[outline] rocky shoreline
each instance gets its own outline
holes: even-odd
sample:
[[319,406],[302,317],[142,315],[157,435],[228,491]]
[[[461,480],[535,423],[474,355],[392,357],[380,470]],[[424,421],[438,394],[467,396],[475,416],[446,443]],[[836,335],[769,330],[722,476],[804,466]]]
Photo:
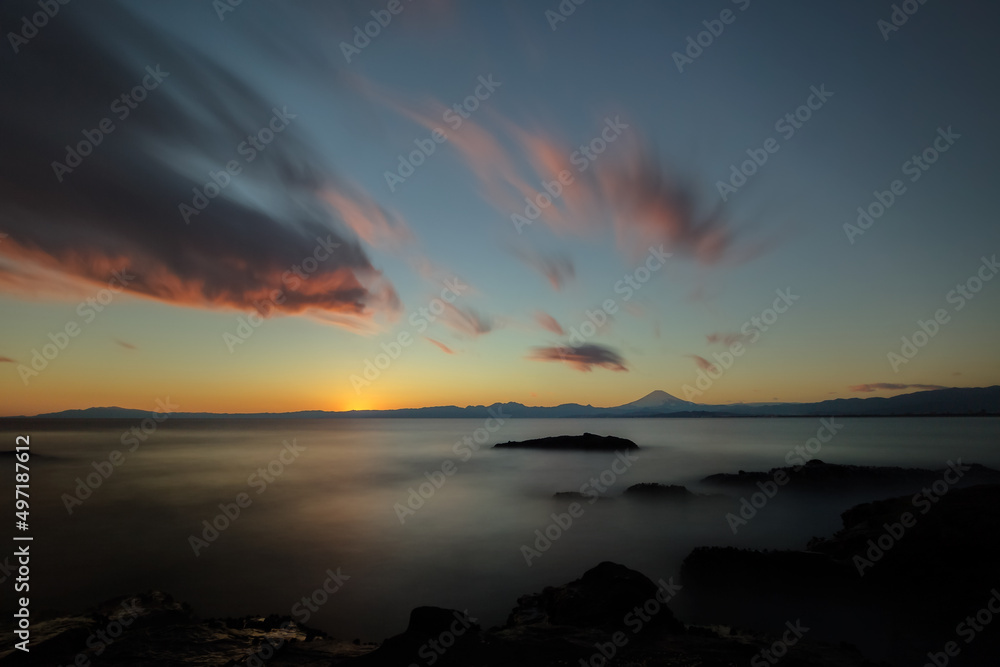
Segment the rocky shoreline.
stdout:
[[[86,612],[35,619],[30,653],[7,649],[0,652],[0,665],[98,665],[167,665],[310,667],[333,665],[541,666],[546,665],[755,665],[834,666],[921,664],[929,654],[954,648],[972,665],[1000,655],[1000,628],[987,628],[984,612],[996,606],[1000,627],[1000,484],[990,483],[1000,472],[974,465],[952,467],[953,485],[940,490],[935,482],[948,472],[841,466],[813,462],[796,471],[798,491],[812,492],[896,485],[901,480],[925,485],[921,492],[855,505],[842,512],[843,527],[831,536],[814,538],[797,550],[771,551],[708,546],[696,548],[684,559],[678,579],[653,581],[620,563],[602,562],[570,581],[521,596],[502,625],[482,629],[474,611],[421,607],[412,610],[407,628],[380,642],[338,639],[281,615],[201,620],[190,607],[156,591],[109,600]],[[644,502],[687,503],[719,500],[720,496],[695,494],[681,486],[644,483],[631,486],[622,496]],[[710,481],[742,491],[775,479],[774,472],[711,476]],[[889,661],[869,662],[858,647],[878,643]],[[684,617],[672,611],[672,597],[683,588]],[[7,627],[1,646],[13,647],[13,633]]]

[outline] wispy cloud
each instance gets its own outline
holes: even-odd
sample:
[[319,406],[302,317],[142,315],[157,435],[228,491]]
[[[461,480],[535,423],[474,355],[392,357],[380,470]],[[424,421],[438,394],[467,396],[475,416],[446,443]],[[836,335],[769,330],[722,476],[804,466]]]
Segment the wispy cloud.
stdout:
[[16,360],[10,358],[5,356],[0,356],[0,363],[17,363]]
[[535,321],[545,329],[557,335],[565,335],[565,331],[563,328],[553,316],[541,311],[536,311],[534,315]]
[[413,236],[405,222],[398,214],[386,210],[355,187],[352,186],[341,191],[331,188],[323,190],[320,195],[329,206],[334,214],[361,239],[371,247],[380,248],[386,247],[395,248],[406,242],[413,241]]
[[424,338],[436,346],[444,352],[448,354],[455,354],[454,350],[439,341],[429,337]]
[[[534,212],[532,224],[544,224],[557,235],[585,235],[612,230],[618,247],[632,260],[647,254],[649,246],[664,245],[667,250],[693,258],[704,264],[743,262],[763,252],[766,243],[749,244],[724,215],[722,207],[706,196],[691,177],[665,165],[656,155],[655,147],[628,118],[614,113],[594,123],[595,135],[610,127],[620,128],[617,139],[583,171],[573,158],[576,142],[563,140],[557,132],[514,122],[500,114],[494,107],[488,107],[464,122],[460,130],[449,134],[449,142],[481,186],[484,195],[496,209],[510,215],[524,212],[526,198],[530,201],[545,193],[551,202]],[[373,83],[365,86],[373,98],[428,129],[438,128],[446,105],[434,99],[407,100]],[[567,173],[572,180],[562,186],[559,194],[549,197],[540,183],[558,181],[560,173]]]
[[139,349],[134,345],[125,341],[120,340],[115,338],[115,342],[122,347],[130,350],[134,350]]
[[714,333],[706,335],[707,342],[710,344],[722,344],[726,346],[730,346],[738,342],[742,342],[748,339],[750,337],[737,332],[731,333]]
[[587,344],[576,347],[568,346],[535,347],[527,358],[532,360],[543,361],[556,361],[565,363],[578,370],[585,372],[591,371],[595,366],[614,371],[628,371],[623,358],[615,351],[608,347],[596,344]]
[[887,383],[870,383],[866,384],[853,385],[849,387],[850,391],[855,392],[870,392],[888,390],[920,389],[924,390],[943,389],[948,387],[939,385],[927,384],[909,384]]
[[495,322],[490,318],[468,307],[461,307],[451,303],[446,303],[440,321],[447,326],[460,333],[475,337],[492,331],[495,327]]
[[697,366],[701,369],[710,372],[716,372],[716,366],[701,356],[692,354],[693,355],[686,355],[692,358]]
[[572,259],[566,255],[551,253],[543,253],[527,248],[519,248],[512,251],[515,255],[529,266],[533,268],[543,275],[554,289],[559,290],[575,278],[575,268]]

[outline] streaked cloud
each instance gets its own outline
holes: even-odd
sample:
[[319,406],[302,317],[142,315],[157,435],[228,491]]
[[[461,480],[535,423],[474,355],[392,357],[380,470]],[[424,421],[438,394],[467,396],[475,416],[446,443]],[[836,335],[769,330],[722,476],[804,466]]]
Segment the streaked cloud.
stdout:
[[444,352],[448,354],[455,354],[455,351],[443,343],[439,341],[429,337],[424,338],[436,346]]
[[566,346],[535,347],[527,358],[531,360],[544,361],[556,361],[565,363],[578,370],[585,372],[591,371],[595,366],[614,371],[628,371],[623,358],[615,351],[609,347],[597,344],[587,344],[576,347]]
[[[66,291],[67,283],[90,290],[105,287],[115,270],[135,275],[124,291],[179,306],[313,315],[318,319],[361,331],[396,320],[401,310],[395,288],[368,259],[354,234],[373,244],[403,234],[406,227],[328,167],[307,130],[294,119],[202,209],[186,223],[178,209],[232,160],[242,139],[263,129],[276,113],[286,113],[281,101],[257,89],[248,74],[174,39],[112,2],[93,15],[52,22],[46,27],[45,48],[26,49],[4,74],[4,93],[20,101],[0,109],[0,120],[9,138],[0,170],[0,197],[5,203],[4,230],[9,236],[0,247],[0,290],[34,294]],[[135,62],[148,62],[168,73],[146,99],[67,174],[58,183],[51,162],[66,160],[66,145],[83,141],[82,131],[111,115],[107,104],[146,74]],[[321,53],[290,52],[285,44],[267,43],[268,36],[259,48],[296,62],[296,67],[322,69],[333,87],[339,85],[336,71]],[[339,246],[294,290],[284,278],[323,244]],[[105,48],[112,34],[121,48]],[[29,278],[49,278],[43,286]],[[271,302],[278,292],[282,303]]]
[[565,331],[555,318],[544,312],[540,311],[536,311],[534,315],[535,321],[545,329],[557,335],[565,335]]
[[875,391],[894,390],[916,389],[925,390],[941,389],[948,388],[940,385],[926,384],[909,384],[887,383],[870,383],[866,384],[853,385],[849,387],[850,391],[866,393]]
[[443,324],[460,333],[474,337],[491,332],[495,327],[495,321],[469,307],[457,306],[452,303],[444,303],[444,311],[440,319]]
[[730,346],[738,342],[742,342],[749,339],[750,337],[737,332],[733,332],[731,333],[714,333],[706,335],[707,342],[710,344],[721,344],[726,346]]
[[575,278],[575,268],[572,259],[566,255],[554,253],[544,253],[525,248],[514,249],[514,254],[526,264],[536,270],[548,280],[550,284],[555,290],[559,290]]
[[692,358],[697,366],[701,369],[710,372],[716,372],[716,366],[709,361],[703,357],[697,355],[691,354],[693,355],[686,355]]

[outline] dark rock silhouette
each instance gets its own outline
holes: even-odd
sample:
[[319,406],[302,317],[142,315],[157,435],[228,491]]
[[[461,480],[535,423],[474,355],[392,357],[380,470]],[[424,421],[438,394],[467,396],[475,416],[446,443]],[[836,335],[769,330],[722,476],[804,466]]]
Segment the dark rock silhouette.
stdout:
[[553,499],[563,502],[583,502],[585,501],[589,503],[599,500],[606,500],[610,499],[608,496],[590,495],[574,491],[565,491],[561,492],[557,492],[553,494]]
[[[643,575],[622,565],[605,561],[588,571],[579,579],[558,587],[547,587],[541,593],[522,596],[508,618],[507,627],[540,623],[555,625],[613,630],[621,629],[623,618],[637,607],[656,597],[659,587]],[[683,632],[683,626],[665,606],[650,627],[674,633]]]
[[[415,664],[442,667],[548,667],[552,665],[609,664],[685,667],[747,664],[778,637],[726,631],[724,635],[705,628],[685,628],[668,607],[669,596],[678,592],[670,581],[656,584],[637,571],[605,561],[569,583],[521,597],[503,626],[484,631],[465,611],[420,606],[412,611],[406,631],[377,644],[335,640],[282,616],[198,620],[187,607],[158,592],[110,601],[87,613],[37,622],[31,653],[0,651],[0,664],[43,665],[74,664],[81,652],[90,663],[118,667],[168,667],[189,664],[223,667],[264,664],[280,667],[317,667],[331,665],[357,665],[361,667],[404,667]],[[787,665],[802,667],[869,667],[854,650],[802,641],[788,652]],[[97,656],[86,641],[113,620],[134,616],[136,620]],[[14,645],[5,632],[0,646]],[[601,662],[607,652],[614,652],[614,661]]]
[[699,497],[684,486],[676,485],[666,485],[655,483],[640,483],[628,487],[623,494],[628,497],[641,499],[660,500],[679,500],[683,501],[692,500]]
[[602,436],[589,433],[585,433],[581,435],[565,435],[495,444],[493,448],[519,448],[553,450],[596,451],[625,451],[638,450],[639,448],[635,443],[627,439],[614,436]]
[[[789,479],[786,488],[801,492],[827,492],[878,489],[919,489],[940,479],[948,469],[934,470],[914,468],[845,465],[826,463],[818,459],[812,459],[801,465],[773,468],[766,472],[746,472],[713,474],[704,478],[703,483],[722,488],[738,490],[753,488],[774,478],[775,473],[783,472]],[[980,484],[1000,484],[1000,472],[979,464],[964,464],[969,469],[964,471],[956,486],[965,487]]]
[[912,489],[918,493],[858,505],[842,513],[844,527],[830,538],[812,538],[805,551],[762,551],[727,548],[696,548],[684,561],[681,572],[691,622],[733,624],[764,632],[775,632],[788,617],[812,618],[818,639],[838,638],[858,645],[866,655],[902,663],[924,664],[928,652],[939,652],[949,640],[960,643],[964,664],[995,664],[980,661],[1000,655],[1000,634],[983,632],[967,645],[957,631],[962,620],[977,614],[1000,586],[1000,485],[982,485],[935,494],[932,487]]

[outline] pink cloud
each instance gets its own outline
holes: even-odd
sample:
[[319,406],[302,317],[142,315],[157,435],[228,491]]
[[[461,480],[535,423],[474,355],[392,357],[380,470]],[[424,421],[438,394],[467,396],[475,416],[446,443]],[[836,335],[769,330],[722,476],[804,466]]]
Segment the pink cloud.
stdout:
[[545,329],[557,335],[565,335],[565,331],[555,318],[545,312],[537,311],[534,316],[536,321]]
[[544,254],[525,249],[514,250],[515,255],[529,266],[535,269],[545,277],[554,289],[559,290],[575,278],[575,268],[571,259],[567,256],[554,254]]
[[698,367],[703,370],[710,372],[716,372],[716,366],[701,356],[692,354],[693,355],[686,355],[693,359]]
[[427,337],[424,338],[436,346],[444,352],[448,354],[455,354],[454,350],[437,340]]

